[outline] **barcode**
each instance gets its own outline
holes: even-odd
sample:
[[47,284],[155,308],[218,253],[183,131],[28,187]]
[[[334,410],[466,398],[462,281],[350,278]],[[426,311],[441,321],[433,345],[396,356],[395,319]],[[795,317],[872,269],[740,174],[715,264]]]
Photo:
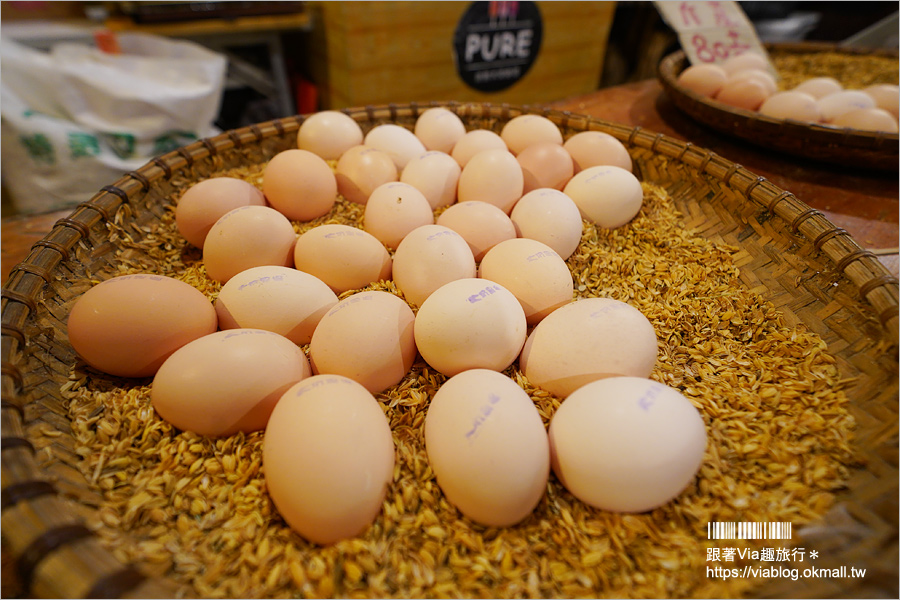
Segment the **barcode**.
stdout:
[[791,523],[787,522],[708,522],[708,539],[734,539],[745,540],[768,539],[791,539]]

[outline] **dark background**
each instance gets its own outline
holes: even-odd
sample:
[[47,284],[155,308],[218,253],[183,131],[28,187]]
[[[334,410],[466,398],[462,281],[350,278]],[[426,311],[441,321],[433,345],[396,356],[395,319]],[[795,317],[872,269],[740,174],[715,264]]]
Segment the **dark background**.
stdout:
[[[839,42],[897,12],[900,3],[888,1],[785,2],[754,1],[739,3],[756,28],[762,42]],[[652,2],[625,1],[617,4],[606,56],[600,87],[606,87],[655,77],[657,64],[664,56],[680,48],[676,35],[660,18]]]

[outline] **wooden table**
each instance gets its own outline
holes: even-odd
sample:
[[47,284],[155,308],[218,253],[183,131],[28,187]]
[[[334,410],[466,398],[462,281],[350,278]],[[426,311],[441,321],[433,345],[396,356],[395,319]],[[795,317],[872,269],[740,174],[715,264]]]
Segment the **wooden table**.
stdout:
[[[791,192],[807,204],[822,211],[834,224],[847,230],[861,246],[875,252],[893,275],[898,276],[898,196],[898,173],[860,172],[774,154],[741,141],[729,139],[698,124],[682,113],[672,104],[656,80],[648,80],[604,89],[588,94],[551,103],[552,108],[586,114],[600,118],[665,134],[711,150],[761,176],[765,177],[781,188]],[[42,215],[2,218],[2,281],[6,281],[12,267],[26,257],[32,244],[49,232],[56,220],[69,214],[71,209]]]

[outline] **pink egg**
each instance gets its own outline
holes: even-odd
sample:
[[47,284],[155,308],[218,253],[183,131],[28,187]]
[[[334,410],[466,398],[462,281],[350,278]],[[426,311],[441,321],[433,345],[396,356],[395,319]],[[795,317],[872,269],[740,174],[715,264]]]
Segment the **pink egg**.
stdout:
[[617,166],[629,171],[633,169],[632,160],[623,143],[613,136],[607,133],[598,131],[582,131],[568,138],[563,145],[573,159],[575,173],[592,166],[607,165]]
[[728,74],[719,66],[712,64],[699,64],[689,66],[678,75],[676,82],[679,86],[705,97],[714,97],[722,88],[725,83]]
[[339,193],[351,202],[364,205],[375,188],[385,183],[398,180],[398,170],[394,162],[388,154],[376,148],[364,145],[359,145],[351,148],[344,153],[338,161],[335,171],[335,176]]
[[[395,452],[390,426],[378,401],[359,383],[340,375],[314,375],[295,384],[277,402],[265,431],[262,453],[266,489],[279,514],[295,532],[307,540],[325,546],[362,534],[380,514],[393,479]],[[315,460],[301,459],[316,456]]]
[[400,173],[409,161],[427,151],[423,143],[417,138],[413,132],[399,125],[393,124],[382,124],[373,128],[365,135],[364,144],[381,150],[390,156]]
[[503,241],[492,247],[484,256],[479,267],[479,277],[498,283],[510,291],[521,304],[529,326],[535,325],[555,310],[573,301],[574,284],[572,275],[564,260],[550,247],[539,241],[523,238],[514,238]]
[[419,308],[416,317],[414,335],[421,356],[432,368],[449,377],[470,369],[489,369],[499,372],[505,370],[515,361],[526,339],[527,324],[524,312],[515,296],[500,284],[484,279],[474,277],[454,280],[443,285],[430,294]]
[[229,211],[242,206],[253,205],[266,206],[266,200],[262,191],[246,181],[231,177],[214,177],[199,182],[188,188],[177,202],[175,210],[176,225],[181,235],[193,246],[201,248],[209,230],[219,218]]
[[817,100],[823,121],[829,123],[842,114],[853,110],[871,108],[875,107],[875,101],[870,95],[858,90],[844,90],[823,97]]
[[527,193],[517,202],[510,215],[510,219],[513,223],[518,237],[536,240],[548,245],[565,260],[574,253],[580,242],[583,230],[583,221],[578,207],[572,199],[564,193],[555,189],[543,188]]
[[842,84],[835,79],[830,77],[815,77],[804,81],[796,86],[793,91],[802,92],[808,94],[814,98],[818,99],[830,94],[838,92],[843,90]]
[[293,266],[293,249],[296,238],[296,234],[288,218],[273,208],[264,206],[245,206],[231,211],[219,219],[210,230],[205,240],[203,248],[203,262],[209,277],[222,283],[227,282],[234,275],[252,267],[268,265]]
[[371,234],[390,249],[395,249],[407,234],[418,227],[434,223],[434,214],[426,197],[418,190],[409,184],[401,182],[389,182],[378,187],[371,194],[365,208],[364,217],[364,230]]
[[310,151],[298,149],[290,149],[276,154],[264,168],[262,188],[270,205],[291,220],[308,221],[324,215],[330,211],[337,199],[338,187],[333,171],[324,159]]
[[227,436],[239,432],[248,433],[264,429],[276,404],[287,389],[312,374],[308,360],[302,349],[284,336],[265,330],[248,328],[215,332],[186,344],[167,358],[155,375],[151,389],[151,403],[159,415],[177,428],[204,436]]
[[467,132],[462,138],[458,140],[450,154],[463,169],[470,159],[476,154],[483,150],[492,149],[497,149],[508,150],[506,144],[498,133],[485,129],[478,129]]
[[124,377],[146,377],[154,374],[168,357],[185,344],[216,331],[217,317],[215,309],[203,293],[186,282],[167,276],[144,274],[131,274],[114,277],[89,288],[74,304],[67,320],[67,334],[72,347],[81,359],[94,368],[112,375]]
[[347,150],[352,147],[363,143],[363,133],[358,123],[350,116],[342,112],[326,110],[310,115],[302,122],[298,131],[297,142],[298,148],[310,151],[327,160],[337,160]]
[[730,57],[721,63],[721,68],[729,75],[743,70],[754,69],[768,70],[769,66],[768,59],[756,51],[748,51],[741,54]]
[[400,382],[411,368],[417,354],[413,330],[415,315],[407,303],[396,295],[383,291],[364,291],[350,295],[329,310],[322,318],[313,334],[309,349],[310,361],[314,373],[343,375],[361,384],[372,394],[377,394]]
[[548,118],[540,115],[530,114],[515,116],[505,123],[501,131],[500,136],[514,155],[518,155],[527,147],[536,143],[547,142],[561,145],[563,141],[561,132],[556,124]]
[[282,335],[298,345],[308,344],[319,320],[339,300],[333,290],[317,277],[291,267],[277,266],[262,266],[248,269],[235,275],[222,286],[215,300],[219,329],[255,328],[273,332]]
[[849,111],[838,116],[830,123],[835,126],[868,131],[878,131],[890,133],[898,133],[898,124],[893,115],[884,109],[876,108],[865,108]]
[[477,272],[473,253],[464,238],[448,227],[434,224],[420,227],[412,231],[402,240],[393,256],[393,280],[408,302],[419,307],[434,291],[445,284],[458,279],[475,277]]
[[476,262],[480,261],[486,252],[499,243],[516,237],[515,227],[507,214],[495,205],[477,201],[469,201],[455,204],[444,211],[436,220],[436,224],[447,227],[455,231],[465,239],[473,253]]
[[512,153],[506,150],[494,149],[480,152],[471,158],[460,174],[457,196],[459,202],[472,201],[476,200],[493,204],[509,214],[517,200],[522,196],[524,188],[524,176],[521,166]]
[[459,164],[448,154],[438,151],[429,151],[409,161],[400,176],[400,181],[413,186],[423,194],[431,206],[432,210],[453,204],[457,198],[457,188],[461,170]]
[[732,82],[748,80],[753,80],[761,83],[769,94],[773,94],[778,88],[777,80],[767,71],[760,69],[748,69],[736,72],[730,75],[726,81],[726,84]]
[[527,147],[516,157],[522,169],[524,179],[523,194],[539,188],[551,188],[561,190],[574,174],[574,163],[572,157],[562,145],[552,142],[540,142]]
[[821,115],[816,100],[813,96],[797,91],[781,91],[772,95],[763,102],[759,109],[760,114],[779,119],[790,119],[814,123],[820,121]]
[[620,227],[628,223],[639,213],[643,203],[643,189],[640,182],[634,174],[617,166],[596,166],[583,170],[572,178],[563,191],[566,195],[572,199],[578,208],[582,217],[602,227],[612,229]]
[[756,80],[750,79],[731,82],[727,82],[718,93],[715,97],[716,100],[730,106],[751,111],[756,111],[762,104],[769,95],[764,85]]
[[872,97],[875,102],[877,107],[885,110],[891,113],[895,119],[898,117],[898,104],[900,104],[900,86],[888,84],[876,84],[863,89],[862,91]]
[[458,141],[465,135],[466,131],[465,125],[457,114],[445,108],[435,107],[425,111],[417,118],[413,133],[420,139],[427,150],[435,150],[449,154]]
[[384,246],[377,238],[361,229],[346,225],[332,223],[317,226],[307,231],[297,238],[294,250],[294,263],[296,268],[312,275],[324,282],[337,294],[367,286],[371,283],[390,279],[392,267],[390,255]]

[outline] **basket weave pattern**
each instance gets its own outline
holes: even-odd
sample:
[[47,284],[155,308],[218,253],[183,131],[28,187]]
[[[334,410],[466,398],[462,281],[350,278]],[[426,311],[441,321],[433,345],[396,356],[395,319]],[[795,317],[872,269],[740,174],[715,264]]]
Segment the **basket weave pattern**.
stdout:
[[[856,381],[847,391],[858,426],[856,441],[860,466],[853,474],[845,492],[821,522],[804,528],[799,536],[822,553],[817,566],[831,568],[852,564],[868,568],[865,579],[772,580],[760,593],[766,596],[897,596],[898,292],[898,282],[871,253],[863,249],[844,231],[786,191],[712,152],[657,134],[571,113],[508,105],[435,103],[357,108],[344,111],[366,128],[389,121],[411,127],[420,112],[438,104],[458,112],[469,128],[499,129],[508,119],[525,112],[542,114],[557,123],[565,135],[587,130],[605,131],[622,141],[631,152],[638,178],[662,185],[675,200],[688,225],[709,239],[740,248],[737,262],[744,283],[773,303],[790,323],[802,323],[821,336],[836,357],[843,377]],[[73,302],[91,286],[96,274],[115,272],[120,239],[110,239],[110,222],[139,239],[152,227],[170,203],[175,180],[197,181],[228,168],[264,163],[277,152],[295,146],[296,134],[303,117],[291,117],[232,131],[164,155],[106,187],[59,222],[11,274],[3,289],[2,310],[2,526],[4,553],[15,559],[12,568],[24,594],[40,597],[171,597],[179,589],[173,582],[143,575],[140,565],[122,565],[83,524],[102,499],[83,477],[61,390],[75,356],[66,336],[66,319]]]

